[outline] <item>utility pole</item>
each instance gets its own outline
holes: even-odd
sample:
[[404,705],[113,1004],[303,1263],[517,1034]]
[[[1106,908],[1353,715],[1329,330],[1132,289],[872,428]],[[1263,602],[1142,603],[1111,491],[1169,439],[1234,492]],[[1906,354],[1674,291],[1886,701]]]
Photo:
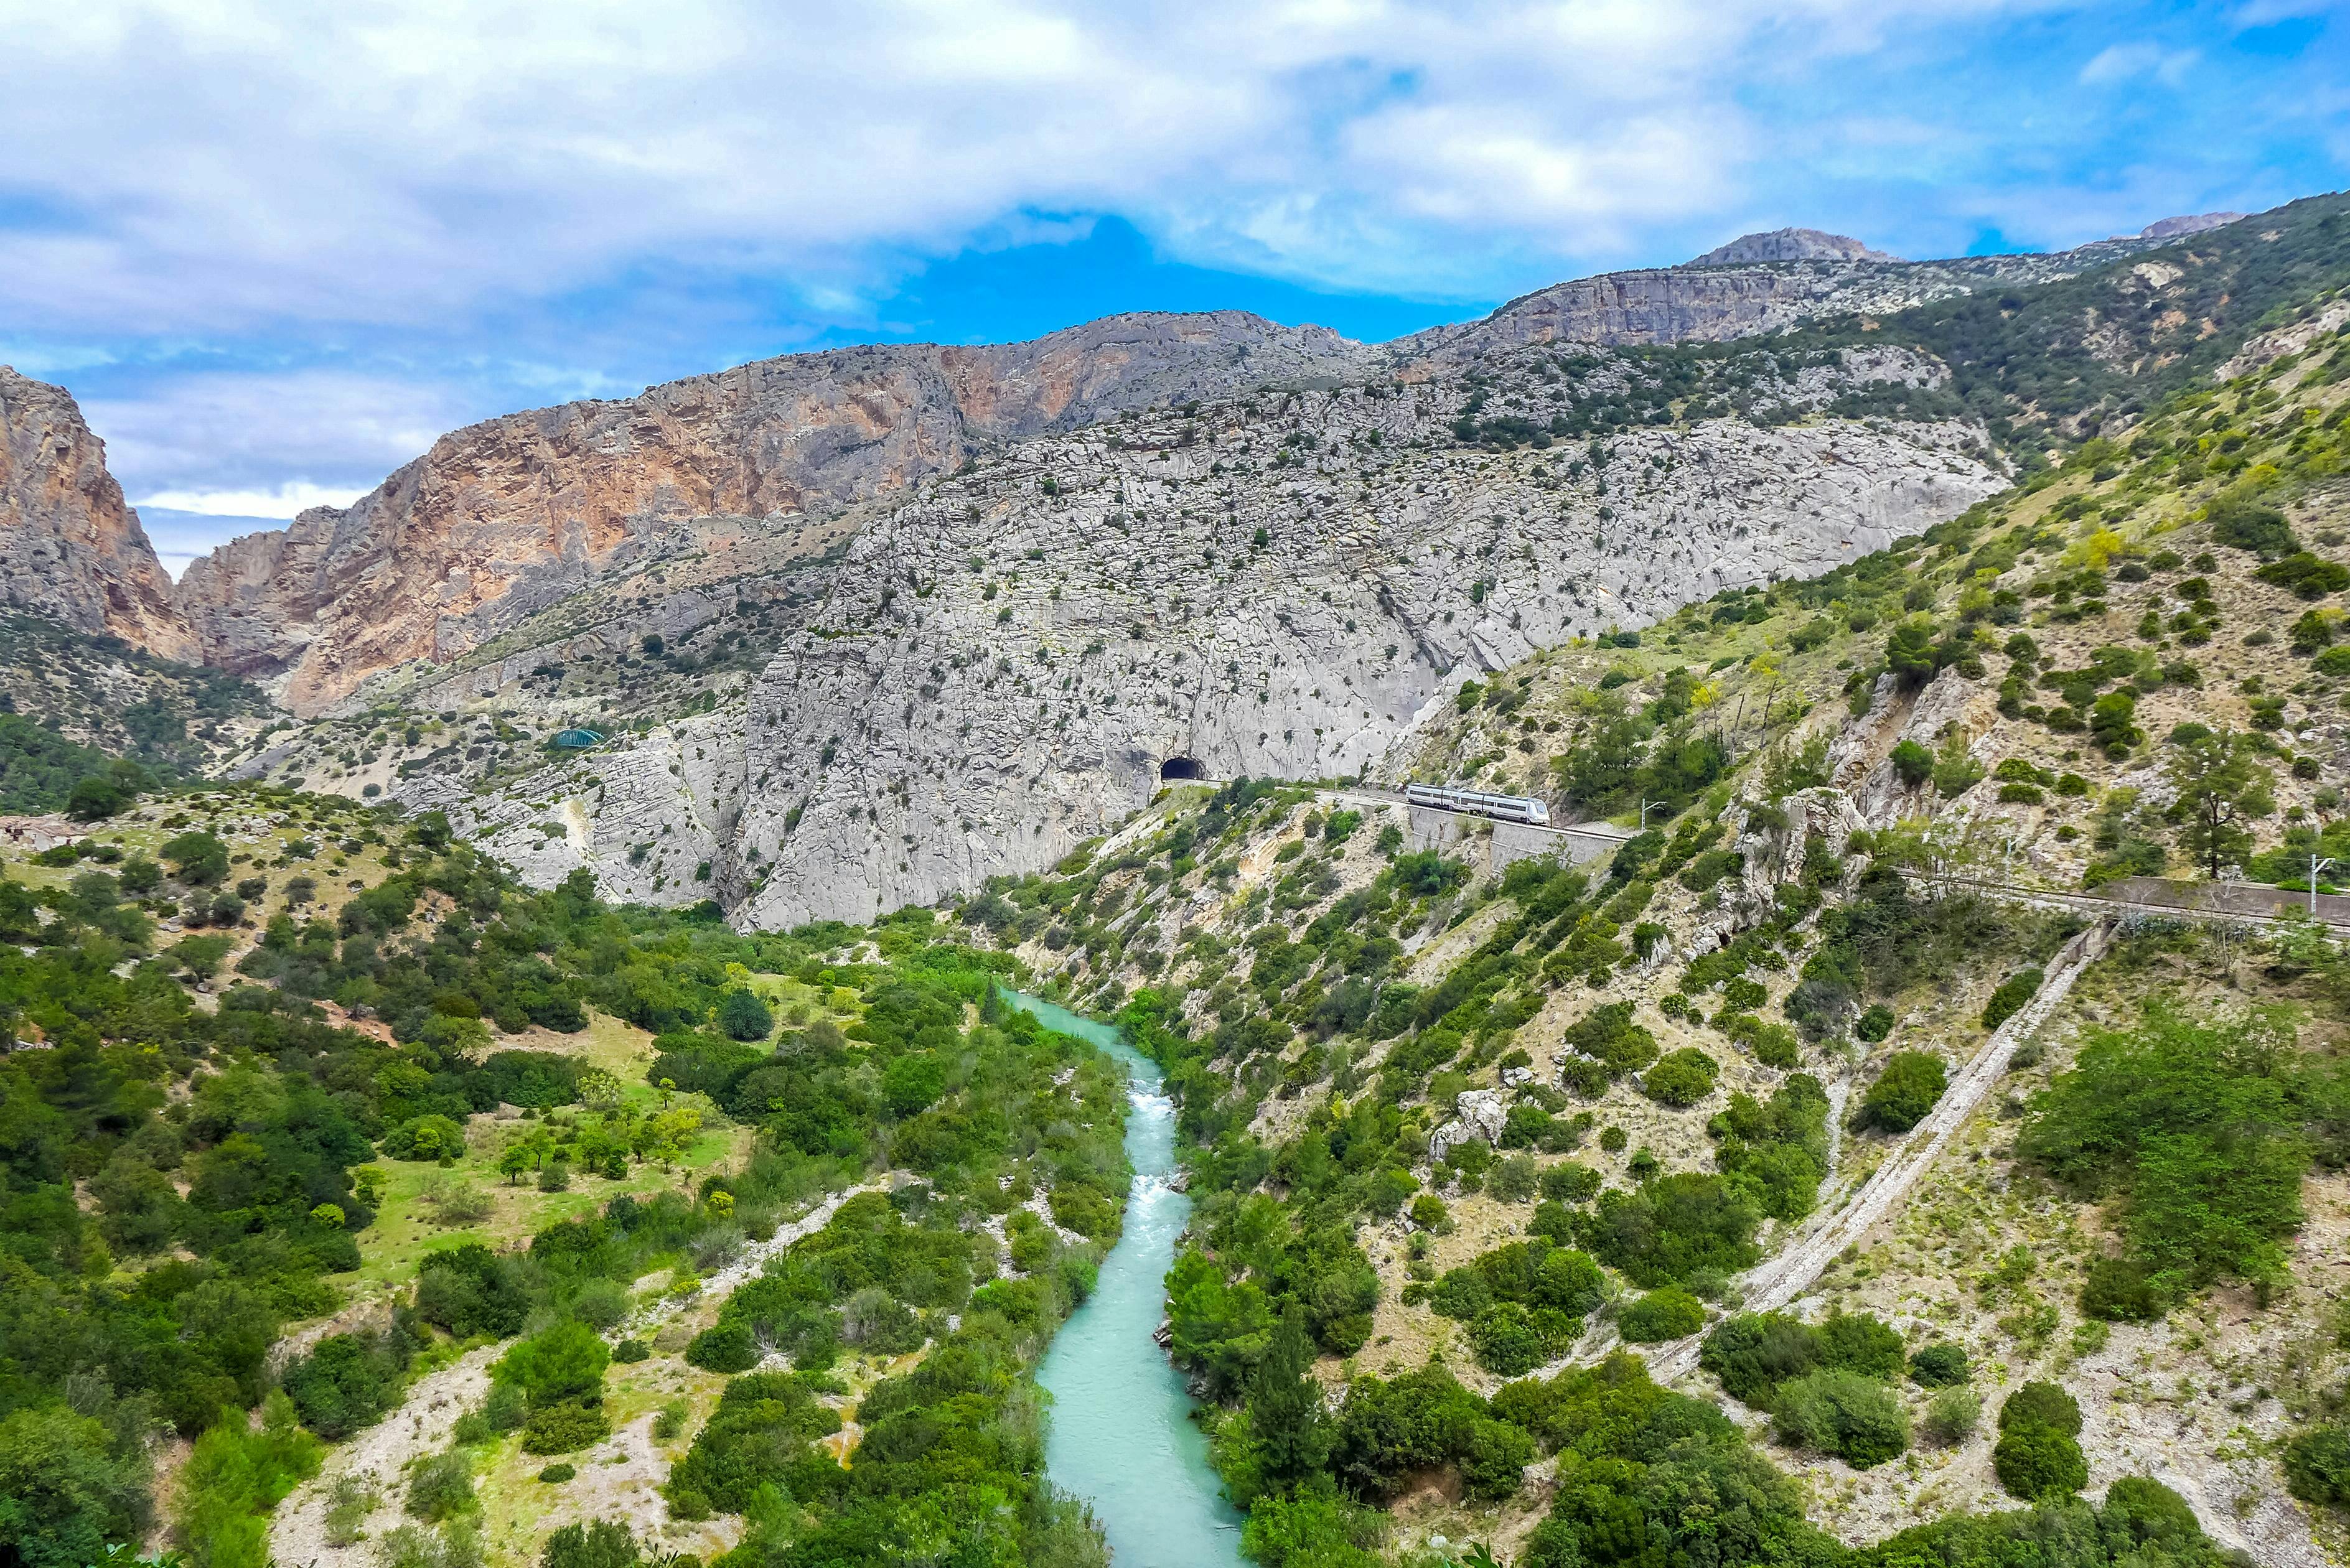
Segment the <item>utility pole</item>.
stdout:
[[1649,809],[1665,809],[1668,803],[1648,801],[1644,799],[1639,807],[1639,831],[1645,831],[1645,817]]
[[2318,875],[2321,871],[2334,867],[2335,861],[2331,857],[2321,858],[2313,850],[2310,857],[2310,867],[2308,898],[2308,908],[2311,918],[2315,919]]

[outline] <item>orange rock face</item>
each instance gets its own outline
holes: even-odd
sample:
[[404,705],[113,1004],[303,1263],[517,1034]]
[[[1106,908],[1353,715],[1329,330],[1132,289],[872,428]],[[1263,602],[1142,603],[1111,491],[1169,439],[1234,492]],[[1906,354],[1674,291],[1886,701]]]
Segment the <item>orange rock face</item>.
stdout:
[[1241,313],[1113,317],[1026,344],[962,348],[920,345],[863,348],[770,360],[654,388],[634,400],[574,403],[497,419],[451,433],[349,509],[313,508],[286,529],[244,537],[190,567],[178,596],[208,663],[277,684],[286,705],[306,715],[328,709],[372,673],[415,659],[451,659],[584,587],[669,525],[691,518],[823,512],[889,494],[962,463],[985,441],[1090,421],[1120,410],[1357,365],[1367,350],[1321,328],[1286,329]]
[[83,632],[111,635],[161,658],[193,661],[198,642],[173,603],[172,586],[137,518],[105,464],[103,442],[90,432],[70,394],[0,365],[0,604],[48,615]]

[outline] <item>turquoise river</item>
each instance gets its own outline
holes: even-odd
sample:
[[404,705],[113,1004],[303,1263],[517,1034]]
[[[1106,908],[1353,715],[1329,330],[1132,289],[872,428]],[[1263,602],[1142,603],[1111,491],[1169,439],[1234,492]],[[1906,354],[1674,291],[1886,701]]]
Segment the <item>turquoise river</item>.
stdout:
[[1006,993],[1047,1026],[1086,1039],[1126,1065],[1131,1084],[1124,1145],[1134,1172],[1122,1236],[1101,1267],[1097,1290],[1058,1332],[1039,1370],[1039,1381],[1053,1397],[1046,1460],[1055,1482],[1088,1503],[1103,1528],[1118,1568],[1241,1568],[1240,1516],[1222,1497],[1184,1381],[1151,1337],[1163,1314],[1163,1278],[1191,1213],[1190,1199],[1169,1184],[1175,1170],[1174,1112],[1157,1065],[1125,1042],[1115,1028],[1038,999]]

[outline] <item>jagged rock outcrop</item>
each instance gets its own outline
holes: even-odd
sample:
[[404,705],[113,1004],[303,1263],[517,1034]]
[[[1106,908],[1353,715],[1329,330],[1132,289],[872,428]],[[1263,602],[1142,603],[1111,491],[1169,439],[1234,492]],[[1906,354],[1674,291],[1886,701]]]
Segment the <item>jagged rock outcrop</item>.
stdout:
[[1857,239],[1808,228],[1790,227],[1744,235],[1681,265],[1690,269],[1726,265],[1805,261],[1898,263],[1901,258],[1871,248]]
[[0,603],[51,617],[81,632],[112,635],[149,653],[181,661],[194,658],[198,644],[172,603],[172,587],[141,526],[104,462],[104,444],[89,431],[74,399],[63,389],[24,377],[0,365]]
[[306,511],[289,528],[243,538],[191,566],[179,595],[211,663],[273,683],[297,713],[322,711],[375,671],[412,659],[447,660],[592,582],[674,522],[717,514],[769,518],[884,496],[963,462],[989,442],[1085,424],[1125,410],[1218,394],[1263,382],[1360,372],[1367,351],[1323,327],[1284,328],[1242,312],[1116,316],[1027,343],[988,347],[879,346],[778,358],[650,389],[639,399],[578,402],[504,417],[452,432],[349,508]]

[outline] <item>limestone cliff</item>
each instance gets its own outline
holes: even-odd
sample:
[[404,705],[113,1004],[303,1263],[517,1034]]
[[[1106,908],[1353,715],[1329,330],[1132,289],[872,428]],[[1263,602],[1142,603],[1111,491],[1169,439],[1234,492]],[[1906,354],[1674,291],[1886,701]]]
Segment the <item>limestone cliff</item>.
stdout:
[[[1638,626],[1720,587],[1817,572],[1952,514],[2002,486],[1972,429],[1935,422],[1715,419],[1585,444],[1502,451],[1460,443],[1456,422],[1468,383],[1444,379],[1233,399],[1025,441],[864,519],[828,573],[823,599],[773,620],[766,666],[719,706],[480,792],[448,766],[422,766],[391,787],[403,805],[448,808],[463,830],[540,883],[588,866],[610,896],[671,903],[713,895],[742,920],[765,926],[871,914],[1044,867],[1150,797],[1170,759],[1191,759],[1208,774],[1306,777],[1394,772],[1413,733],[1461,681],[1581,634]],[[1939,371],[1909,355],[1856,351],[1782,385],[1786,400],[1813,408],[1869,388],[1932,384]],[[1551,389],[1552,355],[1527,349],[1477,371],[1487,417],[1526,419]],[[529,699],[519,650],[479,670],[504,704]]]
[[969,348],[894,344],[781,358],[649,389],[639,398],[568,404],[496,419],[452,433],[351,507],[307,512],[290,527],[242,539],[192,566],[177,596],[208,660],[270,685],[296,713],[317,714],[347,698],[372,675],[423,659],[445,665],[645,556],[656,537],[705,515],[775,520],[889,501],[1008,441],[1086,427],[1115,415],[1269,387],[1326,387],[1342,381],[1428,381],[1523,348],[1555,344],[1599,348],[1752,337],[1827,315],[1888,312],[1996,283],[2056,276],[2155,241],[2115,241],[2066,255],[1900,264],[1843,237],[1784,230],[1732,243],[1692,267],[1638,270],[1565,283],[1513,302],[1485,318],[1367,347],[1319,327],[1287,328],[1240,312],[1115,316],[1025,343]]
[[1116,316],[1024,344],[984,347],[879,346],[778,358],[650,389],[639,399],[572,403],[491,421],[453,432],[348,509],[313,508],[287,528],[239,540],[191,566],[180,595],[212,663],[276,684],[287,706],[306,714],[332,705],[372,672],[414,659],[448,660],[591,583],[671,522],[716,514],[774,518],[889,494],[966,461],[988,442],[1087,423],[1110,413],[1274,381],[1360,370],[1367,351],[1322,327],[1285,328],[1243,313]]
[[181,661],[193,659],[198,645],[172,602],[172,587],[137,517],[104,463],[104,444],[88,430],[73,398],[62,389],[24,377],[0,365],[0,603],[48,616],[80,632],[112,635],[149,653]]

